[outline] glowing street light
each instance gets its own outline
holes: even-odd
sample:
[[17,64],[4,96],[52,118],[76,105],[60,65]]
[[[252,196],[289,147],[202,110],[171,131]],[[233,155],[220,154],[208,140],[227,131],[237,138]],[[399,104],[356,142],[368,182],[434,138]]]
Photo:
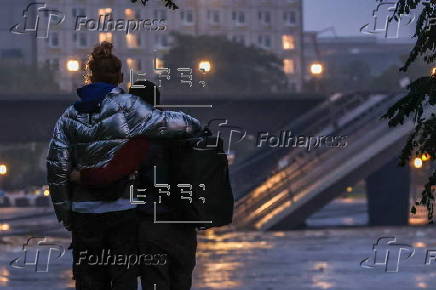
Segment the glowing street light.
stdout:
[[10,229],[10,225],[8,224],[0,224],[0,230],[3,231],[9,231]]
[[80,67],[80,65],[78,60],[77,60],[72,59],[67,61],[67,70],[71,72],[75,72],[79,71]]
[[417,157],[415,158],[413,163],[415,168],[419,169],[422,168],[423,164],[423,162],[421,158]]
[[318,63],[313,63],[310,67],[310,71],[312,75],[318,76],[322,74],[324,69],[322,64]]
[[199,70],[204,73],[206,72],[210,72],[211,70],[211,65],[210,61],[206,60],[204,61],[200,61],[199,66]]
[[50,191],[47,189],[46,188],[43,192],[43,195],[47,197],[48,196],[50,195]]
[[4,164],[0,164],[0,175],[7,175],[8,171],[8,169],[6,165]]
[[435,76],[436,78],[436,67],[433,67],[432,70],[432,76]]

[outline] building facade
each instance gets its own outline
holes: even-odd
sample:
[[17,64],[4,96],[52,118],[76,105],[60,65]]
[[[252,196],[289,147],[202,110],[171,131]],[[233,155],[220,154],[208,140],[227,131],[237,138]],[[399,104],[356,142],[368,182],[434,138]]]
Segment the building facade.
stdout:
[[231,41],[239,42],[248,46],[253,45],[270,51],[283,59],[283,69],[288,77],[289,90],[297,92],[302,89],[302,0],[176,0],[181,9],[173,11],[166,8],[158,1],[149,1],[146,7],[126,0],[49,0],[45,2],[47,7],[56,11],[58,15],[54,15],[49,11],[35,11],[36,14],[49,19],[48,38],[36,38],[36,62],[49,64],[56,73],[57,80],[64,91],[71,91],[81,83],[82,79],[80,68],[86,60],[87,55],[95,44],[105,40],[113,42],[116,54],[122,58],[127,83],[130,69],[152,75],[156,73],[154,67],[159,65],[159,58],[166,53],[172,44],[171,31],[195,35],[224,35]]
[[23,63],[27,65],[36,63],[36,42],[34,36],[31,34],[27,34],[11,33],[10,28],[23,21],[23,12],[31,2],[31,0],[2,0],[2,9],[0,9],[0,27],[3,27],[0,31],[0,39],[2,40],[0,43],[0,61],[5,62]]

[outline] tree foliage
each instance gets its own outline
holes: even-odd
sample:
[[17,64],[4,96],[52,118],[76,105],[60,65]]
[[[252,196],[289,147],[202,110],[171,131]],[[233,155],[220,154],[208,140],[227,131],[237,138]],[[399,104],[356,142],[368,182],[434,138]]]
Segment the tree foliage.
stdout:
[[[284,89],[287,81],[286,75],[284,74],[282,60],[266,50],[252,46],[248,47],[242,44],[230,41],[222,36],[194,36],[183,34],[173,34],[174,44],[164,57],[165,66],[170,68],[172,72],[176,72],[178,68],[193,68],[194,80],[205,79],[207,83],[207,91],[212,92],[218,91],[222,93],[267,93],[273,91],[280,91]],[[199,71],[198,66],[199,62],[207,59],[211,64],[211,72],[202,75]],[[176,82],[169,84],[169,88],[176,89],[181,87]]]
[[[400,163],[404,166],[412,157],[427,153],[434,161],[436,157],[436,115],[433,113],[424,113],[427,110],[431,111],[436,103],[436,75],[423,76],[416,79],[409,85],[407,94],[390,108],[383,117],[387,119],[390,127],[395,127],[404,123],[408,117],[413,117],[415,121],[415,126],[414,130],[409,137],[400,157]],[[418,13],[414,38],[416,38],[416,42],[405,63],[399,70],[405,72],[417,59],[421,59],[430,64],[434,63],[436,56],[436,0],[399,0],[389,21],[398,21],[402,14]],[[433,186],[436,185],[436,171],[433,172],[425,186],[420,200],[416,201],[416,205],[425,205],[428,210],[428,217],[430,221],[433,219],[434,197],[433,192]],[[378,2],[385,2],[388,0],[378,0]],[[416,211],[414,206],[412,212]]]

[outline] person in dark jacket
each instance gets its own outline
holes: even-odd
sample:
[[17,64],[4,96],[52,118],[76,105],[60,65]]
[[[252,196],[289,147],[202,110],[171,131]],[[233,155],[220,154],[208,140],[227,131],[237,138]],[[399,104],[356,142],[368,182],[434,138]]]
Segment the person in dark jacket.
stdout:
[[112,44],[104,42],[94,48],[87,63],[87,85],[77,90],[80,100],[66,109],[55,125],[47,159],[47,170],[50,193],[57,218],[67,229],[72,231],[73,260],[73,273],[76,280],[76,289],[104,290],[111,289],[137,289],[136,269],[127,263],[128,256],[136,253],[136,205],[130,202],[128,189],[121,189],[108,199],[104,191],[98,191],[93,188],[71,182],[70,177],[73,169],[98,168],[105,167],[128,141],[140,137],[155,139],[183,138],[191,135],[200,129],[199,121],[181,112],[159,111],[136,96],[124,93],[117,85],[122,82],[121,62],[112,52]]
[[[138,205],[137,209],[138,219],[138,255],[146,253],[153,256],[155,260],[160,262],[139,265],[139,272],[143,290],[190,290],[192,283],[192,273],[196,263],[197,232],[194,226],[190,224],[172,223],[154,223],[154,213],[160,221],[176,221],[182,219],[173,203],[156,202],[156,210],[153,206],[153,202],[157,200],[155,196],[157,191],[154,184],[172,184],[169,170],[171,159],[168,148],[169,145],[138,138],[129,141],[118,151],[110,162],[103,168],[97,168],[81,169],[80,174],[80,181],[82,185],[102,187],[115,183],[138,170],[136,185],[145,189],[148,197],[145,204]],[[147,81],[134,83],[134,87],[144,86],[140,88],[130,89],[129,93],[137,95],[150,104],[159,104],[160,94],[154,83]]]

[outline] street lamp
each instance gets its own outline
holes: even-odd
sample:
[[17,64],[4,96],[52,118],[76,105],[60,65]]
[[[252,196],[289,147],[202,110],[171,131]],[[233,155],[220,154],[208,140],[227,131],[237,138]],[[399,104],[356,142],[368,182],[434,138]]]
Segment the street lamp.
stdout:
[[0,175],[7,175],[8,171],[7,165],[3,164],[0,164]]
[[317,62],[310,64],[310,73],[311,73],[315,88],[315,92],[320,92],[320,83],[324,69],[323,65],[321,63]]
[[436,67],[433,67],[432,70],[432,76],[435,76],[436,78]]
[[199,70],[204,73],[212,71],[211,70],[211,65],[210,61],[206,60],[202,60],[204,61],[200,61],[199,66]]
[[422,168],[423,164],[423,162],[421,158],[417,157],[415,158],[413,163],[415,168],[419,169]]
[[313,63],[310,67],[310,71],[313,76],[320,76],[323,72],[324,69],[322,64],[318,63]]
[[68,71],[72,72],[76,72],[79,71],[80,67],[79,61],[74,59],[70,59],[69,61],[68,59],[66,66]]

